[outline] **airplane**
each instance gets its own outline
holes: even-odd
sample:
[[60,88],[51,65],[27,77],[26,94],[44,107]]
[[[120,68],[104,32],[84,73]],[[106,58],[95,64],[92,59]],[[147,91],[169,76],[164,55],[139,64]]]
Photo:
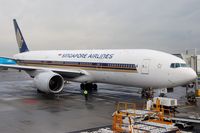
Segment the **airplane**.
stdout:
[[15,19],[13,19],[16,37],[17,42],[19,47],[19,53],[13,56],[13,61],[14,59],[18,65],[13,65],[1,64],[0,67],[16,69],[23,70],[29,74],[33,79],[34,84],[38,91],[48,93],[52,93],[54,94],[59,93],[63,90],[65,81],[78,82],[80,83],[80,89],[88,89],[97,90],[97,83],[103,83],[121,85],[143,88],[144,90],[164,88],[169,88],[178,86],[189,83],[197,78],[196,72],[191,68],[187,66],[185,61],[173,55],[163,52],[154,50],[142,49],[115,49],[93,50],[57,50],[35,51],[31,51],[29,50],[21,31]]

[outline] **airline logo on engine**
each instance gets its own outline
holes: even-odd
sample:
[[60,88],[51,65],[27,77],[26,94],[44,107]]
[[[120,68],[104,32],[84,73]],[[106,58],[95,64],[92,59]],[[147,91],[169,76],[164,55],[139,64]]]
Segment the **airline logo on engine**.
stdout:
[[114,55],[115,54],[85,54],[79,53],[75,54],[69,53],[64,54],[60,55],[62,54],[57,54],[63,58],[87,58],[90,59],[88,58],[97,59],[112,59]]

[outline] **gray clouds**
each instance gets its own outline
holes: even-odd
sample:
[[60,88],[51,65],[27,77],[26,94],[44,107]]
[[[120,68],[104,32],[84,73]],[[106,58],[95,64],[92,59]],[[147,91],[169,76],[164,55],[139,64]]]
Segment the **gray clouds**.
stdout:
[[64,49],[77,49],[116,48],[144,48],[155,49],[164,51],[181,52],[188,48],[199,48],[200,37],[200,30],[199,26],[200,14],[200,0],[120,0],[43,0],[17,0],[13,1],[9,0],[0,0],[0,50],[1,48],[0,55],[11,55],[17,52],[17,48],[12,21],[13,18],[16,18],[26,40],[30,48],[33,50]]

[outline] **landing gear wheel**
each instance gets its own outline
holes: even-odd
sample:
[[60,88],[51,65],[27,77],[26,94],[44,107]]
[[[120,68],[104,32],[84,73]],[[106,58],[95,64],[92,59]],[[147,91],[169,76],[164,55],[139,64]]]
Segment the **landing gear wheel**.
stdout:
[[97,91],[97,84],[93,84],[93,90],[96,91]]
[[80,84],[80,89],[83,90],[84,90],[85,86],[85,84],[83,83]]
[[153,97],[153,92],[152,88],[144,88],[141,93],[141,97],[147,99],[152,99]]
[[42,90],[37,89],[37,93],[39,93],[44,94],[46,92],[40,91]]
[[86,85],[85,83],[85,88],[88,92],[92,92],[92,84],[91,83],[87,83]]

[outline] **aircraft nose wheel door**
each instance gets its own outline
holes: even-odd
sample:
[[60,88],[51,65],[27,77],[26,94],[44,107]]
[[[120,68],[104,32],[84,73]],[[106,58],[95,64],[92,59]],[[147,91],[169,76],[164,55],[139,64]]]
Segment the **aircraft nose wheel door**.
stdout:
[[150,59],[144,59],[142,63],[141,69],[141,73],[144,74],[149,74],[149,71]]

